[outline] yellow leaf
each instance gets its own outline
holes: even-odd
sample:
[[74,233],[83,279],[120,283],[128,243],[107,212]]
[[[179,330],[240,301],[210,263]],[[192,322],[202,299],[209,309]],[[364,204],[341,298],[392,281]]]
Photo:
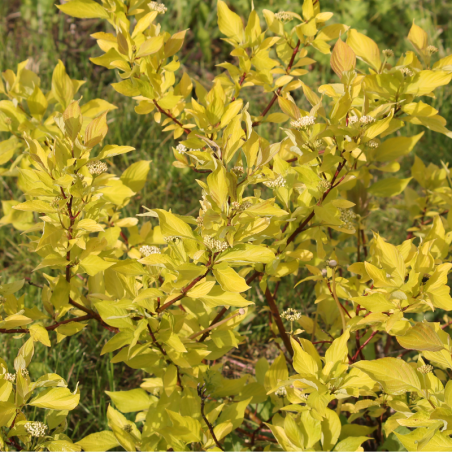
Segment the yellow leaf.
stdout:
[[181,48],[183,44],[187,30],[183,30],[175,34],[169,39],[165,45],[165,49],[164,50],[166,59],[176,54]]
[[382,197],[392,197],[398,195],[403,192],[408,184],[412,178],[403,179],[393,178],[388,178],[380,180],[371,186],[368,190],[369,193],[375,196]]
[[73,0],[61,5],[56,5],[62,12],[70,16],[83,19],[99,18],[108,19],[109,16],[106,10],[99,4],[92,0]]
[[354,52],[350,46],[345,43],[339,38],[334,47],[331,57],[330,64],[334,72],[341,78],[344,71],[349,71],[354,69],[356,65],[356,56]]
[[136,58],[140,58],[156,53],[163,47],[164,42],[164,38],[163,34],[158,36],[149,38],[142,43],[136,55]]
[[410,153],[416,144],[421,138],[424,134],[424,131],[419,134],[411,137],[394,137],[387,140],[382,143],[378,148],[375,154],[375,160],[379,162],[391,161]]
[[28,405],[35,406],[40,408],[44,408],[56,410],[72,410],[79,404],[80,394],[72,394],[68,388],[50,388],[40,393],[29,402]]
[[151,400],[148,394],[145,390],[137,388],[138,389],[134,389],[126,391],[116,391],[118,392],[105,391],[106,394],[111,398],[115,405],[117,409],[123,413],[129,413],[138,411],[147,410],[151,404]]
[[213,273],[216,279],[221,286],[223,290],[231,292],[244,292],[250,288],[247,284],[244,278],[238,275],[230,266],[225,263],[219,264],[221,265],[216,265],[213,269]]
[[29,327],[30,335],[34,341],[38,341],[42,343],[44,345],[48,347],[52,346],[51,345],[48,332],[42,325],[38,324],[34,324]]
[[107,112],[105,112],[97,118],[90,122],[87,127],[85,133],[85,139],[84,137],[85,146],[91,148],[93,147],[102,141],[108,132],[108,128],[106,120]]
[[89,435],[84,438],[76,443],[74,444],[81,446],[83,450],[87,450],[95,452],[104,452],[119,446],[119,444],[113,432],[109,431],[101,431]]
[[409,32],[408,37],[409,41],[412,43],[416,50],[422,54],[425,49],[426,51],[427,45],[427,41],[428,37],[426,32],[421,28],[415,24],[413,19],[413,24]]
[[244,32],[243,24],[241,18],[237,14],[230,10],[224,1],[219,0],[217,5],[218,21],[218,25],[220,30],[223,34],[239,43],[243,42],[245,37]]
[[361,361],[352,365],[358,368],[370,376],[374,380],[380,384],[385,392],[392,395],[398,395],[403,394],[408,391],[416,391],[421,390],[421,384],[414,368],[404,361],[396,358],[384,358],[370,361]]
[[347,43],[353,50],[356,55],[361,59],[370,65],[371,67],[377,71],[379,70],[381,66],[380,51],[376,43],[371,39],[363,34],[354,29],[350,29],[348,32]]
[[442,350],[445,348],[443,343],[433,328],[426,323],[416,323],[416,325],[408,331],[405,335],[397,337],[397,340],[402,347],[406,349],[424,351],[437,352]]

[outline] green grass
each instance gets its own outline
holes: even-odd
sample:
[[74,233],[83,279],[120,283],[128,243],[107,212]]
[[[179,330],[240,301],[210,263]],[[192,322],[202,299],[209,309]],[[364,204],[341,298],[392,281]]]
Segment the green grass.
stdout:
[[[160,131],[152,116],[137,116],[134,111],[134,102],[114,92],[109,84],[117,80],[113,73],[91,64],[87,58],[100,54],[90,34],[104,27],[95,20],[76,21],[57,13],[53,0],[10,0],[0,3],[0,69],[15,68],[19,62],[32,56],[34,67],[38,68],[44,86],[49,87],[53,67],[59,58],[63,60],[71,77],[88,81],[81,89],[84,101],[101,96],[119,107],[109,115],[108,143],[132,145],[137,149],[135,153],[114,158],[115,171],[119,174],[132,162],[142,159],[153,161],[145,189],[125,208],[125,216],[135,216],[143,206],[170,209],[183,214],[194,213],[198,207],[199,187],[195,180],[199,175],[172,167],[171,138]],[[100,350],[111,334],[90,323],[83,333],[65,340],[50,350],[37,344],[31,376],[53,371],[68,379],[71,389],[79,382],[82,402],[70,417],[69,433],[74,439],[107,428],[105,417],[108,400],[103,391],[138,387],[142,374],[119,364],[111,365],[107,356],[100,357]],[[321,0],[322,10],[336,13],[334,21],[345,23],[371,36],[384,48],[391,48],[398,54],[411,48],[406,37],[413,20],[428,31],[432,43],[440,49],[440,57],[451,52],[452,40],[452,3],[438,0]],[[173,0],[162,26],[171,31],[190,28],[181,59],[184,69],[198,80],[211,81],[220,70],[214,66],[228,58],[228,46],[221,41],[216,25],[215,1]],[[27,276],[39,284],[39,276],[31,273],[37,262],[21,246],[25,238],[9,226],[0,229],[0,277],[2,282]],[[426,162],[450,161],[452,156],[450,138],[427,131],[415,151]],[[385,231],[386,238],[394,241],[402,238],[406,227],[406,218],[388,204],[372,217],[372,228]],[[312,285],[304,285],[293,296],[292,281],[287,281],[280,291],[281,303],[300,306],[306,315],[314,311]],[[250,355],[252,347],[269,341],[266,335],[266,315],[261,314],[245,327]],[[305,79],[307,83],[318,85],[335,81],[326,56],[316,54],[319,63]],[[267,8],[277,12],[282,9],[300,12],[302,2],[293,0],[255,0],[257,11]],[[0,353],[11,364],[24,338],[2,337]],[[434,102],[448,121],[452,121],[452,89],[448,86]],[[248,91],[254,112],[260,111],[270,95],[263,96],[259,89]],[[9,199],[11,189],[16,197],[20,195],[10,180],[0,180],[0,199]],[[40,304],[40,288],[26,286],[26,305]],[[229,2],[242,17],[249,13],[251,1],[233,0]],[[264,132],[275,141],[280,133],[276,125]],[[407,172],[413,160],[412,155],[404,160],[401,172]],[[255,297],[257,312],[264,306],[258,293]],[[299,106],[307,102],[297,93]],[[413,134],[418,130],[412,126]]]

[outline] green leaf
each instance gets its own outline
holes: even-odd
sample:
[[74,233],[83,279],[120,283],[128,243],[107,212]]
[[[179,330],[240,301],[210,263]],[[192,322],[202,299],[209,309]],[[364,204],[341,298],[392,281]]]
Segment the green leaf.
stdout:
[[106,394],[111,398],[118,410],[124,413],[129,413],[148,409],[152,401],[150,397],[146,391],[142,389],[134,389],[127,391],[116,391],[118,392],[105,391]]
[[218,26],[221,32],[228,37],[239,43],[243,42],[245,38],[244,29],[242,21],[240,17],[235,13],[230,10],[224,1],[219,0],[217,4],[218,22]]
[[79,404],[80,394],[72,394],[68,388],[51,388],[46,390],[45,390],[31,400],[27,405],[35,406],[41,408],[45,408],[57,410],[72,410]]
[[82,19],[100,18],[105,19],[109,18],[107,11],[99,4],[92,0],[73,0],[61,5],[56,5],[62,12],[70,16]]
[[392,395],[397,395],[402,394],[408,391],[416,391],[421,389],[421,385],[416,372],[409,364],[402,360],[394,358],[384,358],[371,361],[363,361],[353,364],[353,366],[358,368],[370,376],[374,380],[380,384],[385,392]]
[[95,433],[89,435],[76,443],[82,447],[86,451],[100,452],[104,452],[109,450],[115,447],[115,448],[119,446],[119,444],[113,432],[109,431],[104,431]]
[[398,195],[403,192],[412,178],[403,179],[393,178],[388,178],[378,181],[369,188],[368,191],[371,194],[378,197],[392,197]]
[[252,245],[246,244],[240,244],[228,249],[222,253],[216,261],[217,263],[221,262],[242,263],[246,263],[250,262],[255,263],[263,263],[267,264],[273,261],[275,256],[272,250],[263,246]]
[[425,323],[417,323],[413,328],[409,329],[407,333],[403,336],[398,336],[397,340],[403,348],[413,350],[437,352],[443,350],[445,347],[438,335],[432,327]]

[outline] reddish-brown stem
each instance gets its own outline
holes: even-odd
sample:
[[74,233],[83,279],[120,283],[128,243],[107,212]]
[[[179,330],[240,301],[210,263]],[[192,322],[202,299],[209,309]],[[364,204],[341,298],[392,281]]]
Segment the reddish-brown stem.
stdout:
[[274,299],[267,285],[267,287],[265,292],[265,296],[271,312],[276,323],[278,330],[286,348],[290,355],[293,356],[294,352],[291,344],[289,336],[288,336],[281,318],[279,312],[278,308]]
[[[212,321],[209,326],[211,326],[215,324],[220,321],[228,309],[227,307],[223,307]],[[203,333],[203,334],[199,340],[198,342],[202,342],[209,336],[210,332],[210,330]]]
[[364,254],[364,258],[367,259],[368,255],[366,243],[366,238],[365,233],[363,229],[361,229],[361,235],[363,248]]
[[189,290],[193,288],[196,284],[197,283],[207,275],[210,270],[209,268],[206,273],[196,278],[188,285],[184,288],[182,289],[182,293],[173,299],[169,301],[156,310],[159,314],[165,310],[184,297]]
[[[329,281],[326,281],[327,286],[332,297],[335,298]],[[340,303],[339,304],[344,312],[348,315],[349,318],[351,318],[351,316],[350,314],[344,306]]]
[[[88,315],[83,316],[65,320],[51,325],[44,328],[48,331],[52,331],[59,327],[61,325],[67,324],[73,322],[79,322],[89,320],[93,318],[93,316],[92,316],[88,314]],[[8,334],[23,333],[29,333],[29,329],[0,329],[0,333]]]
[[43,289],[43,285],[38,284],[31,281],[31,278],[27,277],[25,278],[24,278],[27,282],[30,285]]
[[[247,75],[247,74],[248,73],[244,72],[239,80],[239,86],[241,87],[243,84]],[[231,100],[231,102],[235,101],[236,100],[236,96],[234,96]]]
[[[282,91],[282,87],[280,87],[274,94],[270,102],[269,103],[262,112],[260,116],[263,119],[268,113],[273,106],[281,92]],[[299,39],[296,46],[293,51],[291,58],[288,65],[286,69],[286,73],[290,72],[290,71],[292,67],[297,53],[298,53],[301,41]],[[260,121],[256,121],[252,123],[253,128],[254,127],[260,124],[261,119]]]
[[[336,172],[331,181],[331,187],[323,194],[321,199],[317,204],[319,205],[325,200],[328,195],[343,179],[342,177],[339,182],[335,184],[336,180],[345,165],[346,161],[345,158],[338,166]],[[298,234],[302,232],[309,222],[311,221],[315,214],[314,209],[308,216],[295,230],[289,237],[287,240],[287,245],[292,242],[296,238]]]
[[207,426],[214,441],[216,445],[220,450],[224,451],[224,449],[219,442],[215,434],[214,429],[212,425],[209,421],[204,412],[204,408],[206,396],[205,395],[205,388],[203,387],[198,387],[198,394],[201,400],[201,405],[200,409],[202,417]]
[[186,134],[190,134],[190,130],[184,127],[182,123],[175,118],[169,111],[166,111],[162,108],[160,106],[157,102],[158,101],[153,101],[158,110],[163,114],[169,118],[175,123],[183,129]]
[[355,362],[358,357],[360,354],[360,353],[369,343],[378,332],[379,331],[374,331],[369,337],[361,346],[354,355],[351,360],[351,363]]

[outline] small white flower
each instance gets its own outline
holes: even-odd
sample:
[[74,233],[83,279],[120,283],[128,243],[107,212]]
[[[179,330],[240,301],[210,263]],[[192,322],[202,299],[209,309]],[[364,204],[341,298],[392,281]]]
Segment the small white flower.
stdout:
[[356,214],[352,211],[354,210],[350,209],[339,208],[341,221],[344,223],[344,228],[350,230],[355,230],[354,222],[352,221],[356,218]]
[[106,163],[99,161],[95,161],[87,164],[87,168],[90,174],[93,175],[99,175],[107,171],[108,167]]
[[322,178],[318,184],[317,188],[322,192],[324,193],[325,192],[331,188],[331,183],[328,181]]
[[275,391],[275,395],[280,398],[283,398],[287,396],[287,391],[285,387],[283,386],[281,387]]
[[438,48],[432,45],[429,45],[426,49],[429,54],[430,52],[430,55],[432,55],[438,52]]
[[285,11],[281,11],[277,13],[276,12],[275,17],[276,19],[282,22],[288,22],[292,20],[293,20],[293,16],[289,13]]
[[282,176],[278,176],[275,180],[271,181],[264,182],[264,185],[270,188],[274,188],[285,187],[286,185],[286,181]]
[[213,251],[219,252],[223,252],[224,251],[230,247],[228,243],[227,242],[215,239],[211,236],[207,235],[203,237],[203,239],[204,245]]
[[157,13],[160,14],[164,14],[167,12],[167,8],[166,7],[163,3],[159,3],[155,1],[151,1],[148,5],[151,10],[159,12]]
[[153,254],[161,254],[161,252],[159,248],[155,246],[144,245],[139,248],[140,253],[145,257],[146,257]]
[[181,143],[179,143],[176,148],[177,151],[181,154],[185,154],[187,151],[188,150],[186,146]]
[[425,375],[429,373],[433,372],[433,366],[429,365],[424,365],[417,368],[418,372]]
[[346,135],[344,137],[345,141],[350,142],[352,142],[352,138],[350,136]]
[[376,121],[375,118],[372,117],[367,115],[365,115],[361,117],[360,120],[359,120],[362,125],[367,125],[372,123]]
[[366,145],[370,148],[371,148],[375,149],[379,147],[379,145],[378,141],[374,140],[371,140],[366,143]]
[[26,368],[22,368],[21,370],[21,374],[24,378],[25,377],[29,376],[29,372]]
[[387,58],[393,57],[394,56],[394,52],[390,49],[386,49],[382,51],[383,55]]
[[294,120],[290,122],[291,127],[299,129],[305,129],[310,126],[314,125],[317,119],[313,116],[304,116],[297,120]]
[[402,68],[400,70],[405,77],[409,77],[414,75],[413,71],[409,68],[406,67]]
[[47,429],[48,431],[48,426],[41,422],[27,422],[24,426],[25,429],[31,436],[36,437],[44,437],[46,434]]
[[357,116],[353,115],[348,118],[348,126],[351,126],[355,124],[359,121],[359,118]]
[[8,381],[13,383],[14,381],[15,383],[16,378],[16,374],[10,373],[5,373],[4,375],[4,379]]
[[288,308],[288,309],[284,311],[281,315],[281,317],[292,322],[297,320],[301,318],[302,315],[300,311],[297,310],[292,308]]
[[170,243],[177,243],[180,239],[180,237],[176,236],[165,236],[164,239],[165,242],[169,244]]
[[238,177],[244,174],[244,170],[243,166],[234,166],[231,171]]

